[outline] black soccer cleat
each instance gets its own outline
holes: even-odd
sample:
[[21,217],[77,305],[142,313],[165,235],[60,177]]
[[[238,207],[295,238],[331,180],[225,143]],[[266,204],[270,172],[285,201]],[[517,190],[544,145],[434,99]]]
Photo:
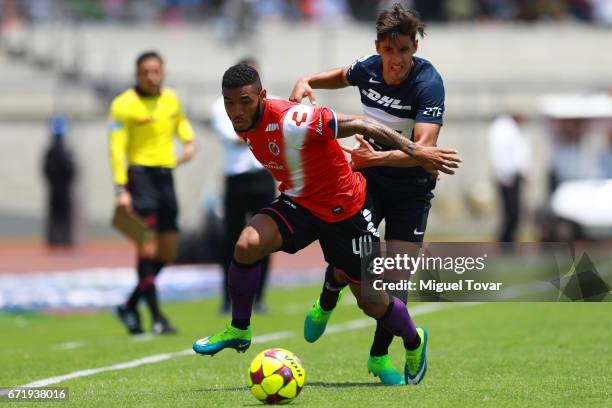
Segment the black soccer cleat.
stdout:
[[140,321],[140,317],[137,310],[129,310],[125,305],[119,305],[116,309],[117,316],[130,335],[142,334],[143,330]]

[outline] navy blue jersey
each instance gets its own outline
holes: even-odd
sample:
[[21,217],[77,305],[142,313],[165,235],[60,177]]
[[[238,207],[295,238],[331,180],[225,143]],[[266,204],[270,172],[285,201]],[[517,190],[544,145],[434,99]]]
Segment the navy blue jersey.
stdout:
[[[414,124],[418,122],[443,125],[444,102],[445,94],[442,78],[430,62],[421,58],[413,57],[414,64],[408,76],[402,83],[395,85],[387,85],[383,79],[382,70],[382,59],[378,54],[361,58],[354,62],[347,72],[347,79],[350,84],[359,88],[363,111],[365,115],[385,124],[412,140]],[[428,173],[420,167],[412,168],[378,168],[380,173],[396,179],[410,179],[427,177]],[[392,148],[377,143],[367,137],[366,140],[377,150],[392,150]]]

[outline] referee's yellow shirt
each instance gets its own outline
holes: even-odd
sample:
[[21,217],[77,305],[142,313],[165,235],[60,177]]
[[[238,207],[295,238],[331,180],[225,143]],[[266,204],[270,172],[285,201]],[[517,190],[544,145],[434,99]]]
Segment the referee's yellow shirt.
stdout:
[[151,97],[139,95],[133,87],[122,93],[113,100],[110,108],[109,123],[109,143],[111,163],[114,183],[118,185],[127,185],[127,165],[139,165],[172,168],[176,166],[176,159],[174,153],[173,138],[176,134],[184,144],[193,140],[193,128],[183,112],[175,92],[167,88],[162,89],[160,95]]

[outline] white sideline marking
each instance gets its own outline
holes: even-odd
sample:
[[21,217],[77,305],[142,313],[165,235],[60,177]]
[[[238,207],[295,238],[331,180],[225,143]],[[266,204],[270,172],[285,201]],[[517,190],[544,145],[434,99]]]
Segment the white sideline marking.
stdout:
[[85,343],[81,341],[74,341],[72,342],[67,342],[54,346],[53,348],[57,350],[70,350],[82,347]]
[[[190,348],[181,351],[154,355],[114,365],[96,368],[77,371],[63,375],[39,380],[18,387],[44,387],[73,379],[89,376],[108,371],[123,370],[160,362],[175,358],[194,354],[193,350]],[[450,308],[454,305],[467,306],[474,306],[481,303],[430,303],[428,304],[418,305],[411,307],[410,312],[412,316],[417,316],[437,311],[443,309]],[[326,330],[326,334],[359,329],[373,325],[375,321],[370,318],[365,319],[356,319],[347,322],[329,326]],[[253,343],[263,343],[295,336],[295,332],[289,331],[283,332],[276,332],[253,337]]]

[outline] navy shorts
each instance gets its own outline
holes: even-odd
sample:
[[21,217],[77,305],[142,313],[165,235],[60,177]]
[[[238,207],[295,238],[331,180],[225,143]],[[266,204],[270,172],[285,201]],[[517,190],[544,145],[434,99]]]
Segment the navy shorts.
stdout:
[[172,169],[158,167],[130,166],[128,170],[128,183],[127,187],[132,197],[132,205],[135,212],[146,221],[149,227],[159,232],[165,232],[178,231],[177,219],[178,215],[178,209],[172,173]]
[[276,200],[259,211],[275,220],[283,240],[280,250],[292,254],[304,248],[313,242],[318,240],[327,262],[343,270],[348,280],[354,283],[368,282],[375,279],[378,275],[372,275],[368,260],[374,257],[378,253],[380,241],[377,230],[374,224],[371,201],[368,196],[361,210],[348,219],[337,222],[326,222],[318,218],[283,193]]
[[421,243],[423,241],[432,200],[434,196],[432,191],[435,187],[436,179],[432,176],[417,177],[403,180],[393,176],[390,168],[373,167],[360,170],[367,180],[367,190],[373,202],[375,221],[377,227],[384,218],[385,222],[385,240],[396,240]]

